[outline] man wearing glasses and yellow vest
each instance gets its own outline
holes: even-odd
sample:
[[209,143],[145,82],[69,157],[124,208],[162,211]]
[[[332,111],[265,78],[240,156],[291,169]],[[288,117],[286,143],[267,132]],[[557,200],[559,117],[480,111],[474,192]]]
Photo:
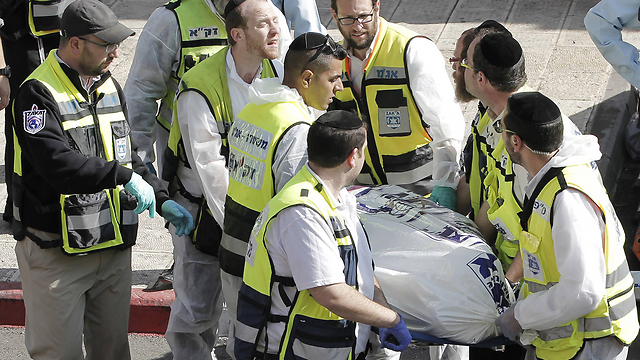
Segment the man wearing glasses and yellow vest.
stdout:
[[366,161],[362,174],[357,179],[360,183],[401,185],[421,194],[431,193],[431,199],[451,209],[455,209],[461,146],[464,134],[464,120],[446,71],[444,59],[434,43],[427,38],[379,17],[380,0],[332,0],[331,5],[333,18],[344,38],[344,43],[349,55],[343,64],[343,80],[345,90],[338,93],[331,108],[356,111],[368,125]]
[[131,285],[131,246],[135,243],[138,223],[137,214],[148,208],[152,218],[157,211],[175,226],[179,234],[191,232],[193,219],[184,208],[168,198],[168,193],[158,178],[150,174],[133,150],[122,89],[106,70],[118,53],[118,44],[135,33],[123,25],[107,6],[96,0],[79,0],[68,6],[61,19],[60,50],[51,51],[45,61],[22,83],[13,106],[15,146],[13,227],[26,311],[25,343],[32,359],[83,359],[83,342],[88,359],[129,359],[128,330]]

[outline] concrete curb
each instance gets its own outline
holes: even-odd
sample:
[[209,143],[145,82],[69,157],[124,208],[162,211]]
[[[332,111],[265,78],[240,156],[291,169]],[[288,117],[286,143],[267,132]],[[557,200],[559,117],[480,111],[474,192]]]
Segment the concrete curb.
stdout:
[[[176,297],[173,290],[160,291],[154,292],[144,292],[140,289],[136,288],[132,288],[131,294],[129,328],[129,333],[147,333],[164,334],[167,328],[170,311],[170,305]],[[22,290],[20,282],[0,282],[0,289],[0,326],[25,326],[25,311]]]

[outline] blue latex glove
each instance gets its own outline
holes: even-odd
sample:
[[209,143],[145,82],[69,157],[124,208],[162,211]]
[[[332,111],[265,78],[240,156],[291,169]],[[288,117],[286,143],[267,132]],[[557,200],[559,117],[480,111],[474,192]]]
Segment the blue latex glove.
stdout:
[[513,341],[516,341],[518,337],[523,331],[523,330],[519,323],[515,318],[515,303],[513,306],[509,307],[509,309],[495,320],[495,324],[499,326],[504,336],[508,338]]
[[442,186],[435,186],[431,194],[430,199],[435,202],[454,211],[455,211],[457,200],[456,190],[450,187]]
[[405,324],[401,315],[400,316],[400,321],[394,327],[390,328],[379,328],[379,335],[381,344],[381,348],[387,348],[394,351],[402,351],[407,348],[411,341],[411,336]]
[[130,181],[125,185],[125,189],[135,196],[138,200],[138,204],[134,212],[138,214],[149,208],[149,214],[152,219],[155,215],[155,193],[153,187],[146,182],[141,176],[134,172],[132,176]]
[[168,221],[176,227],[176,235],[181,236],[189,233],[193,230],[194,226],[193,218],[189,212],[183,207],[172,200],[167,200],[161,205],[162,216]]
[[157,173],[152,163],[153,162],[146,162],[145,164],[147,167],[150,173],[151,173],[156,176],[157,176]]

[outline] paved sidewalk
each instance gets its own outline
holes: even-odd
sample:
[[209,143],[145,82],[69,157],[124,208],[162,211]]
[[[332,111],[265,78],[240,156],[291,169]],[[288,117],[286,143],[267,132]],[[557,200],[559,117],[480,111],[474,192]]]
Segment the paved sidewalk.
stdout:
[[[610,192],[613,192],[621,159],[621,144],[617,139],[629,115],[626,109],[629,97],[629,85],[616,74],[593,45],[583,25],[583,18],[589,8],[596,4],[598,0],[381,0],[381,15],[389,21],[400,23],[432,39],[439,46],[446,60],[451,56],[457,39],[461,32],[487,19],[495,19],[505,24],[523,46],[526,59],[528,85],[544,93],[556,101],[564,113],[568,115],[583,132],[591,132],[599,136],[605,156],[600,165]],[[145,215],[141,219],[138,243],[133,249],[133,287],[139,289],[154,281],[160,271],[170,265],[172,247],[170,237],[165,229],[161,218],[150,219]],[[12,299],[19,294],[18,283],[20,279],[13,249],[15,243],[7,224],[0,220],[0,284],[9,289]],[[123,22],[139,34],[153,9],[163,4],[166,0],[102,0],[109,5]],[[125,41],[119,49],[119,58],[113,62],[111,70],[117,80],[124,86],[132,60],[138,36]],[[334,38],[341,38],[331,18],[330,0],[317,0],[322,20]],[[140,303],[163,305],[172,292],[161,292]],[[471,122],[476,109],[476,102],[462,105],[467,123]],[[640,46],[640,32],[625,32],[625,38]],[[7,194],[4,185],[0,183],[0,205],[4,206]],[[4,290],[0,290],[0,314],[6,313],[7,300],[2,300]],[[0,136],[0,151],[4,150],[4,136]],[[158,316],[167,316],[167,312],[160,312]],[[596,110],[603,100],[605,105]],[[452,72],[447,60],[447,70]]]

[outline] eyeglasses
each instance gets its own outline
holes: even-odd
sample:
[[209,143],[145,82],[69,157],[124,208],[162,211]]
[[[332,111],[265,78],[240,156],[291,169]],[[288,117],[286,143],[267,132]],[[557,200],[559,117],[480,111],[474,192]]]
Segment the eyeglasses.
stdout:
[[464,67],[475,71],[480,71],[472,67],[467,64],[467,59],[465,58],[460,61],[460,65]]
[[[337,45],[330,36],[328,34],[324,37],[326,37],[326,41],[323,43],[315,46],[308,49],[306,50],[310,50],[317,49],[317,50],[311,58],[306,62],[305,67],[316,59],[317,59],[320,54],[324,51],[324,49],[328,47],[334,53],[337,49]],[[304,72],[304,67],[303,70]]]
[[121,43],[98,43],[82,37],[79,37],[79,39],[83,40],[102,47],[106,49],[105,50],[107,54],[112,52],[119,48],[120,44]]
[[493,127],[496,133],[501,134],[502,132],[506,132],[514,135],[518,135],[516,133],[512,131],[502,127],[502,125],[500,119],[499,119],[493,123]]
[[360,24],[370,23],[373,19],[374,12],[376,11],[376,6],[374,6],[371,13],[365,15],[361,15],[357,17],[347,17],[339,18],[337,19],[341,25],[353,25],[356,21]]

